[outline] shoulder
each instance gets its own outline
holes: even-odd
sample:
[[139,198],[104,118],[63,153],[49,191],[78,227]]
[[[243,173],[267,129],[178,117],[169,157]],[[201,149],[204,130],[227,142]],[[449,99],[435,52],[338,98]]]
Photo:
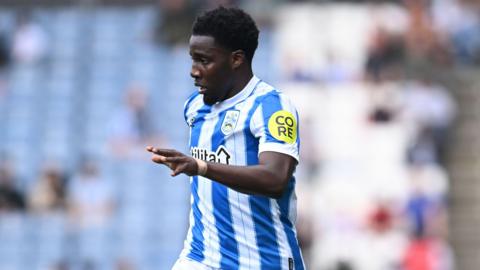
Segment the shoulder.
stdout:
[[247,99],[248,100],[258,106],[259,105],[267,100],[272,97],[278,95],[278,91],[271,85],[263,81],[259,81],[258,85],[257,85],[252,93]]
[[256,102],[263,107],[270,107],[281,108],[296,111],[295,107],[288,96],[273,86],[265,82],[261,82],[255,91]]
[[184,112],[185,116],[189,111],[195,110],[202,106],[203,105],[203,101],[202,97],[198,92],[198,91],[193,92],[190,96],[186,101],[184,105]]
[[197,110],[198,111],[203,105],[203,100],[202,96],[197,92],[199,91],[195,91],[195,92],[191,94],[189,98],[186,101],[184,105],[184,112],[183,110],[184,118],[185,122],[190,126],[191,125],[190,121],[194,118],[191,117],[194,116]]
[[200,97],[200,93],[199,95],[198,91],[196,91],[192,93],[187,99],[184,104],[184,108],[187,109],[189,108],[194,101]]

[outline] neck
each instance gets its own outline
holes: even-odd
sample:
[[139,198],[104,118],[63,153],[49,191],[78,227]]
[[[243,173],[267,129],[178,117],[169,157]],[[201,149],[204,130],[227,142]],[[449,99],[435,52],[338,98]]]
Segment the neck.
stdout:
[[253,73],[250,67],[249,69],[239,73],[237,78],[233,81],[233,86],[230,91],[228,91],[223,100],[230,98],[234,96],[241,91],[242,91],[252,78],[253,77]]

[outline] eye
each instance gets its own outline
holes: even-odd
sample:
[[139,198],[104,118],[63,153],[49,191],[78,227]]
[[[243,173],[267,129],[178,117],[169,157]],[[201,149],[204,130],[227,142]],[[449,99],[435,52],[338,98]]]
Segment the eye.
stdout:
[[205,55],[201,54],[194,54],[190,56],[194,64],[199,65],[205,66],[211,63],[212,61],[213,60],[209,57]]

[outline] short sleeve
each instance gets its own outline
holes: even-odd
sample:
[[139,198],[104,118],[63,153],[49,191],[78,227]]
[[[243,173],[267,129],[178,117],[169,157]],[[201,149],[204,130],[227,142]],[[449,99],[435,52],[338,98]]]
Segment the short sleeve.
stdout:
[[191,106],[195,99],[199,99],[197,97],[199,96],[198,92],[194,92],[186,101],[184,104],[184,112],[183,110],[184,119],[188,126],[191,126],[192,123],[191,123],[194,119],[191,117],[192,111],[190,110]]
[[299,147],[300,143],[299,134],[298,115],[296,109],[287,97],[282,94],[275,91],[272,91],[265,96],[261,101],[258,107],[252,116],[250,123],[250,129],[255,138],[259,139],[259,148],[258,152],[270,151],[277,152],[289,155],[299,161]]

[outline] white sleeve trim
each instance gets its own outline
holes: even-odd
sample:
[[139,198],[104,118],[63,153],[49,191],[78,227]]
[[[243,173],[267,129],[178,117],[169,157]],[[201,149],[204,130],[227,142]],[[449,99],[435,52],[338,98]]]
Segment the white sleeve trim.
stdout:
[[299,155],[296,144],[289,144],[273,143],[269,142],[271,143],[261,143],[259,146],[259,154],[262,152],[268,151],[277,152],[288,155],[294,158],[299,162]]

